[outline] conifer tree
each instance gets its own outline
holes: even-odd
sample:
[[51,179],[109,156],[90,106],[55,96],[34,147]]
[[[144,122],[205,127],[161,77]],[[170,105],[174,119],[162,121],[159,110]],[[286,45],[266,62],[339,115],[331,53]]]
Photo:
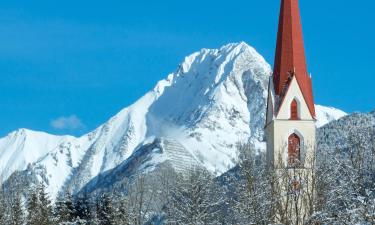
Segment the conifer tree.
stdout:
[[18,195],[13,199],[11,207],[11,218],[10,223],[13,225],[22,225],[24,222],[24,214],[23,212],[21,199],[19,195]]
[[121,225],[130,225],[128,208],[127,206],[127,202],[125,200],[121,200],[118,206],[118,210],[116,212],[116,224]]
[[113,203],[109,195],[105,193],[103,193],[100,197],[97,202],[97,213],[98,221],[100,225],[111,225],[115,224],[116,216],[116,212],[113,206]]
[[45,186],[42,184],[41,183],[38,187],[38,192],[39,204],[38,206],[40,214],[39,216],[40,221],[39,225],[50,225],[52,222],[52,217],[51,219],[52,213],[52,209],[51,200],[50,200],[48,195],[45,190]]
[[45,190],[45,186],[42,183],[37,185],[37,187],[30,191],[27,203],[27,209],[28,213],[27,218],[26,220],[28,225],[48,225],[52,224],[52,208],[51,201],[48,196],[48,195]]
[[86,194],[81,194],[75,199],[74,206],[75,220],[77,223],[78,224],[84,224],[88,223],[88,221],[92,220],[92,216],[90,208],[90,203]]
[[62,223],[67,221],[66,215],[65,202],[63,198],[60,198],[56,200],[53,213],[54,213],[54,221],[56,221],[58,223]]
[[74,222],[76,214],[75,212],[75,208],[73,203],[73,199],[71,194],[70,191],[67,191],[64,196],[56,201],[54,212],[55,217],[55,221],[59,223],[63,223]]
[[39,225],[39,220],[40,212],[38,195],[37,191],[35,188],[31,190],[28,197],[27,206],[27,212],[28,210],[27,219],[27,224],[30,225]]
[[[0,224],[5,224],[5,203],[4,199],[3,192],[2,188],[0,188]],[[1,182],[0,184],[1,186]]]

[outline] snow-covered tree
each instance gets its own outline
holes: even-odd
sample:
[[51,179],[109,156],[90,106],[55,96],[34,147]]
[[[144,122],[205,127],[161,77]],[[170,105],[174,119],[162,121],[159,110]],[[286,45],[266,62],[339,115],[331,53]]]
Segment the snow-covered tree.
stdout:
[[46,192],[45,187],[43,183],[42,183],[37,187],[39,202],[39,213],[40,211],[39,220],[39,225],[50,225],[52,222],[52,205],[48,195]]
[[126,196],[129,207],[129,213],[130,223],[137,225],[141,225],[145,223],[149,220],[153,210],[152,209],[153,203],[155,203],[156,197],[156,189],[152,185],[153,182],[149,179],[144,174],[140,174],[134,178],[134,181],[129,183],[127,197]]
[[183,174],[178,178],[175,186],[172,190],[170,198],[172,199],[167,206],[167,222],[170,224],[194,224],[198,225],[209,224],[217,224],[218,222],[219,204],[220,200],[215,198],[219,196],[213,192],[214,185],[213,176],[208,172],[200,168],[194,168],[185,174]]
[[268,173],[264,154],[255,152],[251,145],[252,144],[240,144],[238,147],[238,154],[239,162],[238,166],[240,179],[235,186],[236,186],[236,190],[235,190],[237,198],[235,205],[234,205],[237,217],[236,219],[242,223],[247,224],[266,224],[269,220],[271,210],[271,184],[270,179],[272,178]]
[[27,213],[28,211],[27,218],[27,224],[30,225],[39,225],[40,210],[39,206],[39,202],[38,193],[36,189],[35,188],[31,190],[30,190],[28,195],[27,208]]
[[0,224],[5,224],[6,216],[6,210],[5,210],[6,208],[5,201],[3,193],[3,190],[1,186],[2,186],[1,181],[0,184]]
[[52,224],[53,219],[52,208],[51,200],[50,200],[48,195],[45,190],[45,186],[41,183],[40,183],[28,193],[27,208],[27,218],[26,220],[28,225],[47,225]]
[[23,207],[21,199],[22,198],[18,195],[16,195],[13,199],[11,206],[11,217],[10,224],[13,225],[23,225],[24,223],[24,216]]
[[355,121],[350,117],[338,123],[333,127],[329,126],[323,129],[320,135],[320,145],[318,146],[317,173],[317,188],[316,211],[311,218],[311,223],[344,224],[375,224],[375,153],[374,149],[375,127],[368,125],[373,124],[366,116],[358,115],[354,115]]
[[89,222],[93,220],[93,215],[89,198],[87,194],[79,194],[76,198],[74,204],[75,220],[77,224],[89,224]]
[[103,193],[98,199],[96,205],[97,213],[97,217],[99,224],[100,225],[112,225],[116,224],[116,211],[117,211],[114,207],[112,196],[106,193]]
[[126,201],[125,200],[121,200],[117,205],[118,209],[116,212],[115,218],[115,224],[118,225],[132,225],[130,224],[129,215],[128,206]]
[[73,198],[70,192],[71,191],[67,191],[64,196],[61,197],[57,199],[55,205],[54,209],[54,213],[55,221],[58,223],[65,223],[74,222],[75,220],[75,216],[76,214],[73,201]]

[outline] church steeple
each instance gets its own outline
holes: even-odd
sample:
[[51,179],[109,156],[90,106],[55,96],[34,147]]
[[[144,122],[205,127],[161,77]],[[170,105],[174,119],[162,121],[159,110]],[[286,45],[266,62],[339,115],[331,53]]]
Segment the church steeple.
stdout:
[[288,87],[291,76],[295,76],[301,89],[305,101],[308,106],[311,116],[315,119],[315,112],[314,101],[312,91],[312,82],[307,70],[303,38],[301,21],[299,9],[298,0],[282,0],[280,13],[278,33],[273,76],[273,82],[275,93],[280,99],[280,105],[285,95],[285,91]]
[[301,225],[306,223],[306,219],[310,217],[313,210],[313,205],[311,201],[315,193],[313,174],[314,176],[316,134],[314,101],[312,91],[312,82],[307,69],[299,7],[298,0],[281,0],[281,7],[273,76],[269,83],[269,87],[267,107],[266,129],[267,149],[267,161],[269,166],[275,173],[277,177],[273,187],[276,194],[276,202],[273,207],[275,222],[279,224],[290,224]]

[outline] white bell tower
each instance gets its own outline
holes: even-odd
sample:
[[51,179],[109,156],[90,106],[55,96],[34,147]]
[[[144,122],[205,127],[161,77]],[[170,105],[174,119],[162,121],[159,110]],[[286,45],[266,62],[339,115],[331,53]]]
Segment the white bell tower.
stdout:
[[269,87],[266,126],[265,126],[267,138],[267,160],[270,167],[273,172],[273,188],[274,198],[276,202],[274,210],[277,220],[276,222],[287,224],[303,224],[303,222],[312,210],[312,200],[314,196],[313,171],[313,167],[315,162],[315,136],[316,131],[315,122],[315,109],[312,88],[312,82],[307,70],[298,0],[282,0],[281,7],[273,76],[270,80]]

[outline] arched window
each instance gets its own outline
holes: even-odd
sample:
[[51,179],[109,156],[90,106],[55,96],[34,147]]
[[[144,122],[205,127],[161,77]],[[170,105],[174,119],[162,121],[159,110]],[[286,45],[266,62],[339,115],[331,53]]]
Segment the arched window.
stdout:
[[298,135],[294,134],[293,134],[289,136],[288,141],[288,165],[291,166],[297,166],[300,162],[300,139]]
[[290,117],[291,120],[298,120],[300,119],[298,115],[298,103],[296,99],[294,99],[291,104],[291,108]]

